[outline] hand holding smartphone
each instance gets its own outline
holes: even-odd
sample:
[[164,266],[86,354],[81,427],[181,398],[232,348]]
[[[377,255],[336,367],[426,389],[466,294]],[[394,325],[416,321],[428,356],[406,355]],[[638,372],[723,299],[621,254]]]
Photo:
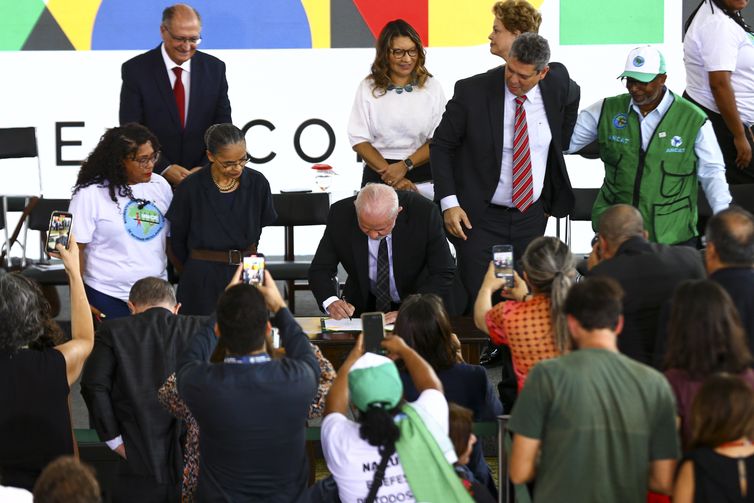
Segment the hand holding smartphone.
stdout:
[[514,269],[514,264],[513,245],[496,245],[492,248],[495,273],[496,278],[503,278],[507,281],[505,287],[509,289],[514,288],[514,277],[513,273]]
[[61,243],[67,250],[69,247],[69,237],[72,229],[73,213],[54,210],[51,214],[47,236],[46,251],[48,254],[56,251],[56,244]]
[[381,343],[385,336],[384,325],[384,316],[382,312],[373,312],[369,313],[363,313],[361,316],[364,346],[364,350],[370,352],[378,354],[382,354],[382,350]]
[[243,267],[242,278],[244,282],[253,285],[257,285],[264,284],[265,258],[263,254],[257,253],[259,254],[252,255],[243,259]]

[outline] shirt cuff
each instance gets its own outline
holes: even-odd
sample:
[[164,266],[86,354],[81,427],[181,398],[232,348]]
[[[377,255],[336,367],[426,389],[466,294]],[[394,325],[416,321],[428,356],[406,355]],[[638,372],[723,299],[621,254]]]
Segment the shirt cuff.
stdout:
[[332,296],[328,298],[322,303],[323,309],[324,307],[325,312],[329,312],[327,310],[329,306],[330,305],[337,300],[339,300],[337,296]]
[[443,212],[450,208],[456,207],[460,206],[456,195],[450,195],[441,199],[440,204]]
[[117,448],[123,444],[123,440],[121,435],[118,435],[118,436],[112,439],[105,442],[110,449],[113,450],[117,449]]

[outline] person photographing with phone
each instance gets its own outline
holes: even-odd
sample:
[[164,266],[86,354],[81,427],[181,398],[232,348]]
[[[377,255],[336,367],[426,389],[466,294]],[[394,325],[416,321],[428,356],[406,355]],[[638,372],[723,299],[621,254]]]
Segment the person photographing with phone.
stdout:
[[[340,499],[343,503],[386,501],[444,501],[471,502],[471,498],[461,484],[452,467],[457,458],[448,436],[448,404],[442,392],[442,384],[430,365],[398,335],[386,336],[380,346],[388,351],[390,358],[370,352],[364,352],[364,337],[362,333],[342,366],[327,398],[321,436],[324,457],[337,485]],[[403,400],[403,386],[396,366],[392,359],[402,359],[420,396],[415,402],[407,403]],[[356,421],[348,419],[349,404],[357,408]]]
[[[215,328],[198,332],[191,340],[187,349],[178,359],[176,378],[178,391],[196,420],[201,434],[199,450],[201,463],[196,496],[198,501],[268,501],[293,502],[306,501],[308,466],[305,450],[305,426],[310,405],[317,391],[320,368],[308,339],[286,306],[272,276],[266,270],[264,281],[255,285],[239,283],[242,268],[238,267],[229,286],[217,302]],[[278,327],[286,357],[273,360],[265,349],[265,336],[271,331],[271,323]],[[213,363],[209,361],[219,342],[227,351],[221,363]]]
[[[567,246],[557,238],[545,236],[537,238],[529,244],[522,258],[523,278],[513,271],[513,288],[507,286],[507,279],[497,274],[494,262],[490,263],[474,306],[474,319],[476,327],[489,335],[495,344],[507,344],[510,348],[519,391],[523,388],[529,370],[540,360],[553,358],[571,350],[571,342],[562,308],[563,303],[576,275],[575,261]],[[491,295],[502,288],[502,297],[508,300],[492,306]]]

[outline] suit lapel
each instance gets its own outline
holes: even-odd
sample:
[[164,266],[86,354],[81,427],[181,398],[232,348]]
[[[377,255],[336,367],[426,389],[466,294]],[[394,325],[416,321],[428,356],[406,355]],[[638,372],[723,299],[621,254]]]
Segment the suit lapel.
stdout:
[[196,52],[191,59],[190,86],[189,93],[189,102],[187,112],[186,125],[185,129],[188,130],[190,127],[195,114],[191,112],[198,110],[200,99],[201,101],[201,87],[202,77],[204,70],[203,61],[199,52]]
[[556,117],[560,111],[560,107],[555,95],[553,94],[550,80],[548,80],[549,73],[546,77],[539,82],[540,94],[542,98],[551,133],[553,139],[560,137],[560,131],[559,126],[556,122]]
[[155,81],[155,86],[158,90],[161,97],[164,101],[171,118],[176,128],[180,128],[180,123],[178,115],[178,110],[173,92],[162,55],[159,45],[154,51],[154,57],[152,62],[153,66],[152,74]]
[[412,274],[404,273],[403,268],[406,264],[406,260],[411,254],[410,250],[412,238],[410,234],[408,222],[409,218],[407,206],[402,204],[403,210],[398,214],[395,226],[392,232],[392,256],[393,274],[400,299],[404,299],[404,291],[400,278],[412,277]]
[[491,72],[489,81],[487,94],[488,98],[488,108],[490,123],[490,128],[496,162],[495,166],[501,166],[502,160],[503,136],[504,104],[504,88],[505,84],[504,75],[504,67],[500,67],[500,71],[495,71]]
[[369,252],[367,242],[367,236],[359,229],[354,210],[354,225],[351,232],[351,245],[354,255],[354,261],[357,272],[357,277],[360,288],[360,293],[364,301],[363,306],[365,306],[368,299],[370,283],[369,274]]

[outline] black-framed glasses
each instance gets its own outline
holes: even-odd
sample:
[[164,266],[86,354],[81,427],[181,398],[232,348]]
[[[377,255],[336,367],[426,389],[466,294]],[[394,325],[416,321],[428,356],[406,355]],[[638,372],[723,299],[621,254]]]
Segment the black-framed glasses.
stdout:
[[390,51],[391,55],[398,59],[403,58],[407,53],[410,58],[416,58],[418,55],[418,48],[407,49],[391,48]]
[[152,155],[139,157],[133,156],[129,159],[137,163],[139,167],[144,168],[148,166],[149,164],[157,162],[161,153],[160,151],[155,151]]
[[248,164],[251,159],[250,155],[246,154],[243,158],[236,161],[226,161],[217,163],[223,168],[227,170],[233,168],[237,166],[244,167]]
[[180,43],[187,43],[193,45],[200,45],[203,39],[201,36],[189,37],[178,37],[173,34],[165,24],[163,26],[173,40]]

